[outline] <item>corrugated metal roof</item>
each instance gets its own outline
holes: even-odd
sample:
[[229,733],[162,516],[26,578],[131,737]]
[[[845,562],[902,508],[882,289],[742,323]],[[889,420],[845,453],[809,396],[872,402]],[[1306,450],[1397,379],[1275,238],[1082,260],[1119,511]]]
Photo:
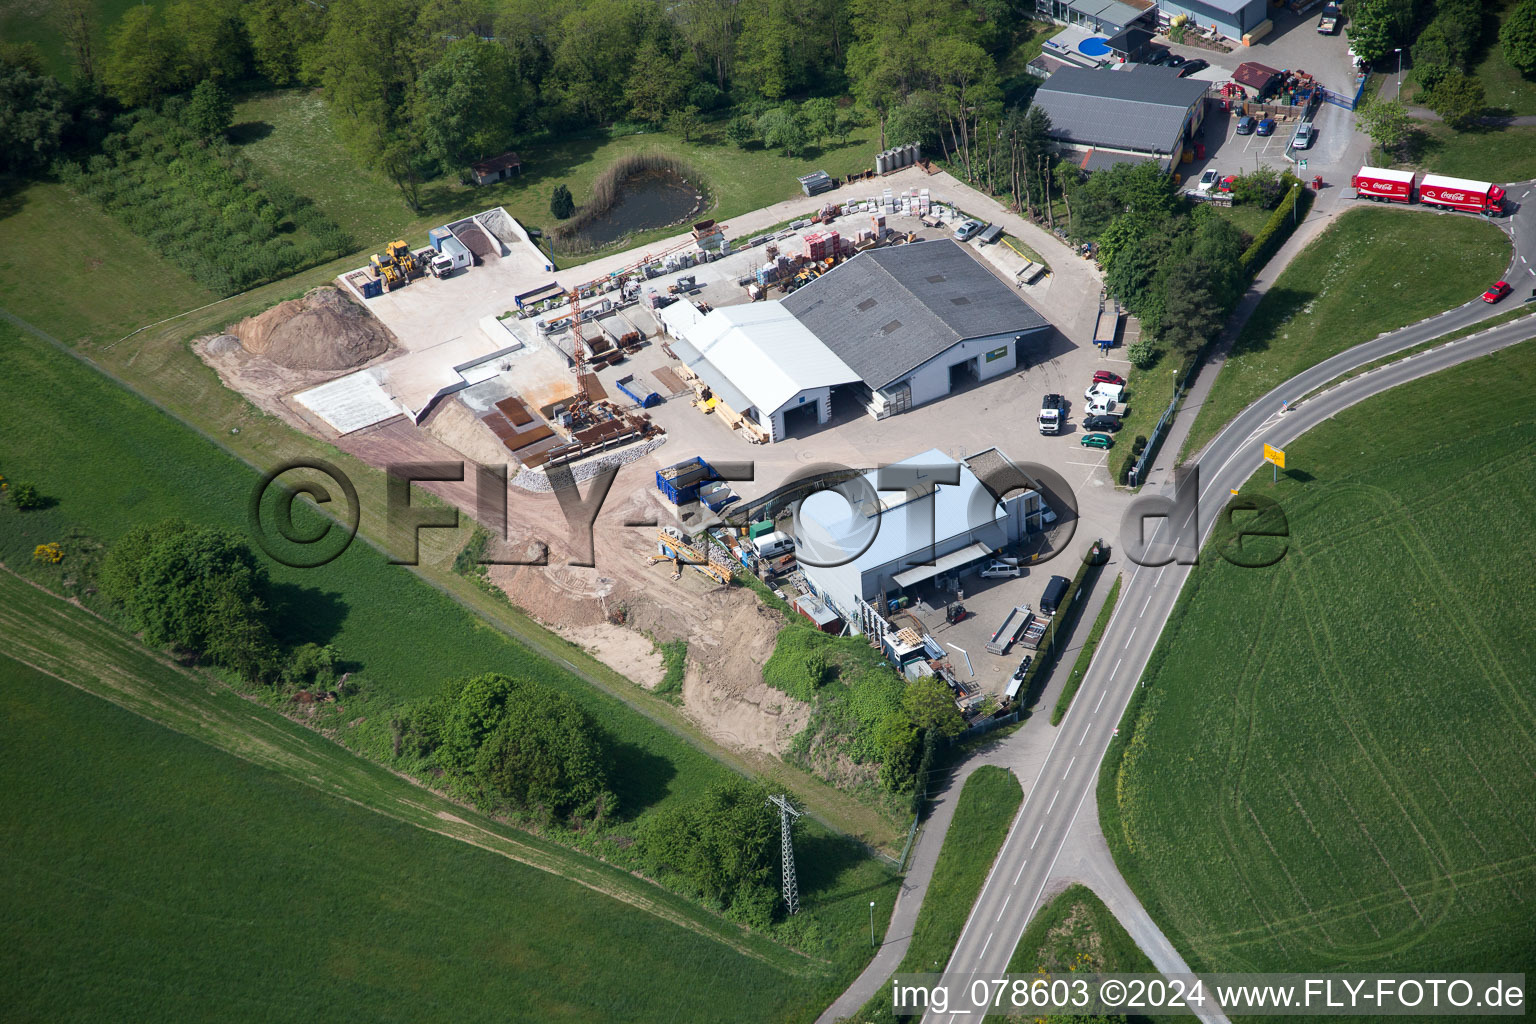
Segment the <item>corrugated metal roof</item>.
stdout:
[[780,302],[765,301],[715,309],[685,331],[688,342],[765,416],[770,415],[804,390],[853,383],[860,377],[817,336],[786,310]]
[[1179,78],[1174,70],[1133,64],[1132,70],[1063,68],[1046,81],[1037,92],[1033,102],[1050,116],[1052,137],[1081,146],[1102,146],[1165,153],[1182,127],[1189,109],[1204,96],[1208,83]]
[[[1200,4],[1214,9],[1222,13],[1235,15],[1250,7],[1255,6],[1257,0],[1197,0]],[[1262,17],[1263,6],[1259,4]]]
[[1047,320],[953,240],[944,239],[866,251],[788,296],[781,305],[818,337],[871,388],[882,388],[963,340],[994,335],[1029,332],[1048,326]]

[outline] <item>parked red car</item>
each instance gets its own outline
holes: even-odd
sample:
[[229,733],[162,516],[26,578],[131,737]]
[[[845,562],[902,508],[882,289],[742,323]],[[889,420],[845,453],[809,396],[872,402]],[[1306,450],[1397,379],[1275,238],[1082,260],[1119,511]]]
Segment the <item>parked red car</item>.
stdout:
[[1482,294],[1483,301],[1490,303],[1496,303],[1511,293],[1511,287],[1506,281],[1498,281],[1491,288]]
[[1126,383],[1125,379],[1111,372],[1103,370],[1094,371],[1093,378],[1094,383],[1105,383],[1113,385],[1124,386]]

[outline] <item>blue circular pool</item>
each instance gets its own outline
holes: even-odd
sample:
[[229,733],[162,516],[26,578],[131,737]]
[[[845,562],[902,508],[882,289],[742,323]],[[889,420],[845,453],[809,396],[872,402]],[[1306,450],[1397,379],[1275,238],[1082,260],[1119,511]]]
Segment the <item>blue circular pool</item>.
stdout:
[[1077,47],[1083,55],[1091,57],[1100,57],[1108,55],[1111,51],[1105,39],[1098,37],[1091,37],[1081,41]]

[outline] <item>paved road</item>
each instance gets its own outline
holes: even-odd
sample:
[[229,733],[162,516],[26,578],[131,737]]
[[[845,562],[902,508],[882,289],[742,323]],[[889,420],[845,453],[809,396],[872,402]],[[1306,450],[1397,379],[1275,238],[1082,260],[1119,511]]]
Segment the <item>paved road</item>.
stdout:
[[[1079,697],[1043,755],[1033,749],[1010,767],[1038,766],[1024,803],[946,969],[953,974],[1003,971],[1024,928],[1051,884],[1069,876],[1090,883],[1161,971],[1174,974],[1186,970],[1181,958],[1121,879],[1097,830],[1097,814],[1080,814],[1096,784],[1098,766],[1189,570],[1176,564],[1132,571]],[[1536,325],[1529,317],[1379,369],[1301,404],[1282,415],[1277,410],[1351,370],[1477,323],[1498,310],[1475,298],[1455,309],[1345,351],[1288,381],[1241,413],[1200,455],[1202,508],[1210,516],[1220,511],[1224,487],[1238,486],[1258,467],[1262,442],[1282,444],[1338,410],[1396,384],[1536,334]],[[830,1024],[851,1014],[879,990],[905,952],[932,866],[928,863],[920,880],[909,876],[881,954],[817,1022]],[[1511,234],[1516,254],[1506,275],[1521,297],[1527,285],[1536,286],[1536,203],[1500,223]],[[936,857],[944,828],[930,820],[920,843]],[[1006,740],[1008,746],[1042,746],[1041,731],[1025,729]],[[1172,474],[1158,473],[1142,492],[1172,496]],[[1536,192],[1536,181],[1509,186],[1511,198],[1519,204]],[[1174,459],[1182,434],[1164,448],[1164,460]],[[1330,196],[1328,219],[1347,205]],[[1201,518],[1199,528],[1207,532],[1211,522]],[[1207,1012],[1206,1019],[1223,1020],[1219,1013]],[[1068,860],[1055,871],[1064,851]],[[1420,215],[1445,215],[1417,209]]]
[[[1056,874],[1055,869],[1075,822],[1086,807],[1091,819],[1099,765],[1191,568],[1172,560],[1169,564],[1139,566],[1128,575],[1117,607],[1073,707],[1062,724],[965,927],[946,972],[953,976],[1004,971],[1022,932]],[[1262,443],[1283,444],[1345,408],[1393,386],[1536,335],[1536,319],[1528,317],[1447,344],[1352,379],[1295,405],[1306,395],[1351,370],[1477,323],[1495,310],[1475,298],[1453,310],[1347,350],[1294,377],[1247,408],[1210,443],[1196,462],[1200,471],[1198,514],[1161,520],[1149,561],[1195,551],[1217,520],[1229,488],[1239,487],[1262,463]],[[1523,212],[1505,223],[1516,240],[1517,252],[1509,277],[1530,269],[1529,256],[1536,248],[1536,213]],[[1182,968],[1176,953],[1165,941],[1149,952],[1162,970]],[[1201,1019],[1221,1020],[1219,1012],[1206,1010]],[[1516,199],[1531,189],[1515,186]]]

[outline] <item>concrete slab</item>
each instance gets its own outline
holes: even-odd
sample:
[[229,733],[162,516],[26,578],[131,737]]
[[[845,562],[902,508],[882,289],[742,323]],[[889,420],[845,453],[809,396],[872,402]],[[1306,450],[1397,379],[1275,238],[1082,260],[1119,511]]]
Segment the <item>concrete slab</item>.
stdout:
[[405,411],[380,384],[373,370],[363,370],[334,380],[294,395],[294,399],[317,415],[341,434],[346,434],[403,414]]

